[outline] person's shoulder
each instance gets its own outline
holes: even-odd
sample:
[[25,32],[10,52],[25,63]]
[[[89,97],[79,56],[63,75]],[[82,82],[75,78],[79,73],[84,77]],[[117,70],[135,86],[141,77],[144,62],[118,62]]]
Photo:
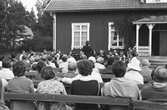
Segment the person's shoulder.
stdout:
[[108,88],[109,87],[111,82],[106,82],[104,85],[104,89]]
[[148,90],[152,88],[152,85],[150,84],[146,85],[142,88],[142,91]]
[[64,86],[63,83],[55,79],[53,79],[51,80],[54,85],[63,86]]
[[79,80],[74,80],[73,79],[72,84],[77,84],[82,81],[78,79]]
[[24,80],[29,83],[33,83],[33,81],[31,79],[27,78],[24,76],[23,75],[23,80]]

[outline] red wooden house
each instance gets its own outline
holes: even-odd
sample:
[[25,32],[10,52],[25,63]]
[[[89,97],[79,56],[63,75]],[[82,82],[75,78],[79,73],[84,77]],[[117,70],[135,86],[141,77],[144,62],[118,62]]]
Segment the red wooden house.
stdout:
[[149,18],[144,18],[133,22],[136,27],[136,45],[139,55],[167,55],[167,0],[52,0],[45,9],[45,12],[50,12],[54,19],[53,26],[53,48],[63,50],[67,52],[70,50],[75,49],[82,48],[86,41],[89,40],[92,48],[97,51],[101,50],[119,49],[123,49],[125,45],[124,44],[124,39],[121,35],[120,37],[118,32],[116,32],[114,25],[114,21],[124,18],[127,14],[142,15],[149,16]]

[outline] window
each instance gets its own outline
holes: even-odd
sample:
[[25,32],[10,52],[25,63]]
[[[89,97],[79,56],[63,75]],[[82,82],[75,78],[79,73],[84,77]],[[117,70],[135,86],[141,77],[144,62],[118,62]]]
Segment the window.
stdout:
[[72,49],[77,48],[75,49],[82,48],[84,46],[86,41],[89,41],[89,30],[90,24],[88,23],[72,23],[72,43],[71,47]]
[[109,35],[108,33],[109,37],[108,40],[109,38],[108,42],[109,40],[108,45],[108,50],[110,50],[110,48],[115,49],[123,49],[124,47],[124,39],[123,38],[119,36],[118,32],[115,30],[114,23],[110,22],[109,24],[108,22]]
[[167,3],[167,0],[146,0],[146,3]]

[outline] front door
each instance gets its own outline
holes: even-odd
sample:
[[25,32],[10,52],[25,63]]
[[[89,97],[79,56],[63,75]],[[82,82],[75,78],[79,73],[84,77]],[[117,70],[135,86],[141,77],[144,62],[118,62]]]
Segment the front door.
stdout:
[[159,48],[160,52],[160,56],[167,56],[167,31],[161,31],[160,34],[160,50]]

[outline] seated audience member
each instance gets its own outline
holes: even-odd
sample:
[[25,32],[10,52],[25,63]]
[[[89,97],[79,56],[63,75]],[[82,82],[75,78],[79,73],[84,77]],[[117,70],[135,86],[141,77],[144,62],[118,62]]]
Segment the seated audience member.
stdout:
[[68,72],[63,75],[63,77],[72,78],[76,76],[77,74],[76,75],[77,64],[74,62],[70,63],[68,65]]
[[24,50],[22,50],[22,52],[20,56],[19,55],[19,60],[22,61],[22,57],[25,56],[26,56],[26,54]]
[[35,56],[36,56],[34,52],[31,52],[29,56],[28,54],[28,60],[29,58],[30,62],[34,62],[35,60]]
[[57,57],[54,57],[53,62],[55,64],[56,68],[59,68],[59,65],[57,61]]
[[22,60],[22,61],[25,65],[26,67],[26,71],[29,71],[31,66],[31,65],[27,59],[27,56],[23,55]]
[[129,64],[131,61],[132,63],[134,59],[135,61],[138,60],[140,62],[137,58],[138,55],[136,51],[132,51],[130,54],[130,59]]
[[41,76],[41,71],[46,65],[44,61],[39,61],[37,64],[37,70],[38,74],[36,75],[34,80],[43,80],[43,78]]
[[11,66],[11,60],[8,58],[6,58],[2,60],[2,65],[3,69],[1,70],[0,71],[0,78],[4,79],[9,80],[14,78],[14,75],[12,71],[10,70]]
[[6,57],[4,56],[0,56],[0,71],[3,67],[2,66],[2,60]]
[[34,72],[36,75],[37,71],[37,64],[32,64],[31,69],[29,72]]
[[[52,67],[51,66],[47,66],[43,68],[41,72],[41,76],[44,80],[39,83],[37,87],[37,93],[44,94],[62,94],[67,95],[64,85],[55,78],[55,73]],[[72,109],[63,103],[50,103],[49,106],[50,104],[49,110],[68,110],[72,110]],[[38,110],[48,110],[46,107],[44,102],[39,102],[38,106]]]
[[114,58],[116,61],[119,60],[120,60],[120,56],[119,55],[115,55]]
[[83,54],[85,53],[81,51],[80,52],[80,60],[85,59],[87,59],[87,56]]
[[106,64],[107,67],[105,69],[101,70],[101,72],[99,73],[106,74],[113,74],[112,71],[112,65],[115,61],[114,57],[110,57],[107,62],[107,66]]
[[113,53],[110,51],[109,51],[107,56],[108,58],[113,57],[114,57]]
[[144,78],[144,81],[147,82],[151,81],[151,73],[153,71],[149,68],[150,64],[148,60],[147,59],[143,59],[142,64],[141,70],[140,73]]
[[[94,68],[94,64],[95,63],[91,62],[91,60],[87,60],[93,65],[93,69],[92,72],[90,76],[92,79],[92,80],[96,80],[100,83],[103,83],[102,77],[101,76],[98,70],[99,69]],[[83,75],[82,77],[79,73],[78,75],[72,78],[62,78],[61,81],[65,83],[70,84],[75,80],[78,80],[83,77]],[[86,60],[88,59],[83,59]],[[81,59],[80,61],[82,61]]]
[[7,85],[7,89],[9,92],[18,93],[34,93],[34,86],[32,80],[29,79],[24,76],[26,71],[26,67],[24,63],[20,61],[16,63],[13,65],[13,72],[15,76],[11,81],[10,79],[8,86]]
[[88,60],[93,62],[95,65],[96,61],[96,58],[92,56],[91,55],[88,59]]
[[135,84],[144,84],[144,81],[143,76],[138,72],[141,71],[140,65],[140,61],[138,60],[133,59],[133,61],[132,59],[130,63],[128,63],[128,66],[129,70],[127,73],[126,71],[125,78],[133,80],[137,83]]
[[63,62],[59,64],[59,68],[62,68],[62,73],[67,73],[68,71],[68,67],[67,56],[65,54],[62,58],[62,60]]
[[142,97],[142,100],[150,100],[155,101],[161,99],[159,100],[163,99],[167,101],[167,84],[166,86],[167,78],[167,69],[163,67],[159,66],[155,68],[152,72],[151,76],[153,81],[152,84],[147,86],[143,88],[141,93]]
[[123,51],[120,51],[120,61],[121,59],[124,63],[125,62],[126,56],[125,56]]
[[95,64],[95,68],[100,69],[105,69],[105,66],[103,65],[104,61],[104,58],[103,57],[99,57],[98,59],[97,57],[97,60]]
[[[97,52],[97,57],[102,57],[105,61],[107,58],[106,54],[104,50],[100,50],[98,54]],[[104,63],[104,62],[103,61],[103,63]]]
[[113,50],[113,55],[115,55],[113,56],[118,55],[117,50]]
[[74,57],[72,55],[72,51],[70,51],[68,55],[67,63],[68,61],[68,63],[72,63],[72,62],[76,63],[76,61]]
[[103,90],[104,93],[102,93],[106,96],[119,97],[129,97],[135,100],[139,99],[139,93],[140,93],[137,85],[134,81],[126,78],[124,76],[126,72],[126,66],[124,62],[122,61],[117,61],[113,63],[112,68],[113,73],[115,76],[116,77],[110,80],[112,81],[105,83]]
[[28,78],[33,80],[38,73],[36,68],[37,66],[37,64],[32,64],[31,68],[32,69],[28,71],[30,72],[26,72],[25,74],[26,78],[27,76]]
[[48,66],[52,66],[50,67],[56,68],[55,64],[53,63],[52,62],[53,58],[50,56],[48,56],[47,59],[48,62],[47,63]]
[[1,83],[3,83],[1,79],[0,80],[0,110],[9,110],[9,108],[5,105],[4,100],[4,91],[3,84]]
[[[97,81],[98,80],[94,80],[91,78],[92,70],[93,72],[93,67],[92,63],[88,60],[82,60],[78,62],[77,65],[80,76],[80,79],[73,81],[71,85],[71,94],[76,95],[92,95],[96,96],[99,95],[99,89],[100,91],[99,85]],[[86,104],[76,103],[75,110],[80,110],[84,109],[85,110],[99,110],[98,105],[94,104]]]
[[12,53],[11,56],[12,61],[12,65],[18,61],[16,58],[16,53]]

